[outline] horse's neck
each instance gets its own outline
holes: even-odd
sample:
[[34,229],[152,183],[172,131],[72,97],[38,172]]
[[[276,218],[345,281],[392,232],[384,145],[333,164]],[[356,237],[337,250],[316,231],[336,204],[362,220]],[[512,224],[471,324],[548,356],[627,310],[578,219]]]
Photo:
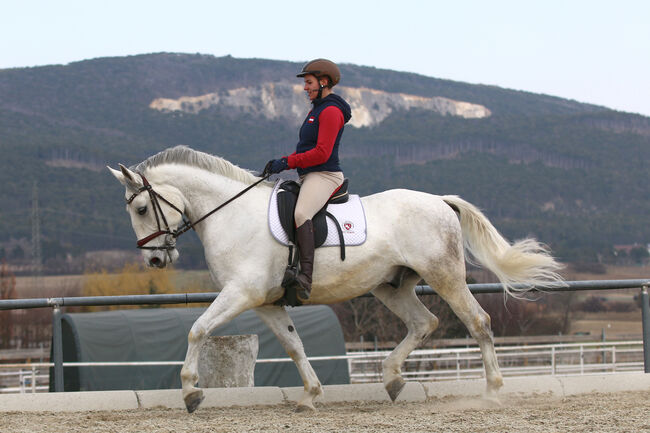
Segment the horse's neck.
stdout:
[[[160,166],[156,173],[157,179],[178,189],[185,200],[185,210],[188,217],[191,221],[195,221],[236,195],[250,185],[231,179],[223,175],[196,168],[179,165]],[[270,188],[259,185],[237,200],[239,203],[253,200],[259,203],[262,207],[266,207],[266,199],[261,197],[270,194]],[[216,214],[226,214],[235,206],[226,206]]]

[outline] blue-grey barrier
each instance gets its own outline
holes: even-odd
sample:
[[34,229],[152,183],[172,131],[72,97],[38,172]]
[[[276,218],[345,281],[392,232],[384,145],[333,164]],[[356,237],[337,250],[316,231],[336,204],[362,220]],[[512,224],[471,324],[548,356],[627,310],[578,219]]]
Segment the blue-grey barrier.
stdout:
[[[0,310],[40,308],[53,308],[53,336],[52,361],[54,365],[54,388],[56,392],[63,391],[63,363],[60,307],[90,306],[139,305],[205,303],[211,302],[218,296],[218,292],[201,293],[137,295],[81,297],[40,298],[0,300]],[[547,292],[555,292],[622,289],[641,288],[644,359],[644,373],[650,373],[650,308],[648,290],[650,286],[650,279],[630,279],[628,280],[605,280],[569,281],[542,287],[533,287],[517,284],[511,286],[515,290],[525,290]],[[488,284],[469,284],[470,291],[475,294],[499,293],[504,291],[502,284],[497,283]],[[428,286],[417,286],[415,290],[418,295],[436,295],[435,290]]]

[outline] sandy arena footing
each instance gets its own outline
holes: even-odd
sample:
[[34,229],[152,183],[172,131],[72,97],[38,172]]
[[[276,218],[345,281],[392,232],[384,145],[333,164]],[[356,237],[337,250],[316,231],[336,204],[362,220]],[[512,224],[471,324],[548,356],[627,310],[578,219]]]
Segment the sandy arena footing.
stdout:
[[[0,395],[0,412],[69,412],[102,411],[160,408],[179,409],[184,408],[180,390],[146,390],[142,391],[110,391],[16,394]],[[560,398],[574,395],[596,393],[611,393],[629,391],[650,391],[650,374],[638,373],[620,373],[614,374],[575,376],[538,376],[505,378],[499,396],[547,395]],[[252,387],[248,388],[218,388],[204,389],[205,399],[200,408],[210,408],[244,406],[267,406],[296,402],[302,392],[302,388]],[[471,380],[428,382],[407,382],[396,402],[419,402],[450,397],[482,397],[486,385],[484,379]],[[353,402],[390,402],[389,398],[381,383],[371,384],[337,385],[324,386],[324,395],[315,401],[323,404]]]

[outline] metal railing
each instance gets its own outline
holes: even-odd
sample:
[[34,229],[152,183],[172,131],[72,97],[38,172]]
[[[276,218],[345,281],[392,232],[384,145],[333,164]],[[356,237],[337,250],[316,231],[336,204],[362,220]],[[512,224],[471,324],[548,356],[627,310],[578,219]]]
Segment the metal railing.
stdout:
[[[496,351],[501,373],[506,377],[538,375],[581,375],[639,371],[643,371],[643,354],[642,341],[625,341],[623,342],[599,342],[501,346],[496,347]],[[402,366],[402,375],[406,381],[439,381],[484,378],[484,370],[479,347],[428,349],[416,350],[411,353]],[[382,381],[381,361],[390,353],[387,349],[382,351],[349,352],[345,355],[309,357],[309,362],[327,360],[347,360],[350,374],[350,383],[373,383]],[[42,362],[26,364],[0,364],[0,369],[18,369],[7,373],[0,372],[0,378],[11,376],[15,377],[18,386],[0,388],[0,393],[18,393],[48,391],[49,373],[41,374],[41,369],[48,369],[55,364]],[[103,362],[64,362],[62,367],[135,366],[181,366],[183,361],[171,361]],[[288,358],[257,359],[256,364],[279,363],[289,363],[294,361]]]
[[[595,373],[611,373],[629,371],[644,371],[642,341],[622,342],[572,343],[520,346],[504,346],[496,347],[496,352],[502,376],[543,375],[581,375]],[[484,377],[484,371],[480,349],[476,347],[464,348],[417,350],[412,352],[402,366],[402,374],[405,380],[425,381],[471,379]],[[381,363],[390,351],[376,351],[371,352],[359,352],[357,357],[350,357],[349,364],[351,383],[381,382],[382,378]]]
[[20,367],[16,371],[0,372],[0,379],[6,383],[7,379],[15,378],[18,386],[0,388],[0,393],[24,393],[29,392],[34,393],[40,391],[46,391],[50,388],[47,384],[49,381],[49,374],[41,374],[41,372],[36,364],[26,363],[28,364],[20,364]]
[[[131,305],[178,304],[203,303],[211,302],[218,296],[217,292],[204,293],[110,296],[45,298],[0,300],[0,310],[43,308],[49,307],[53,309],[53,320],[52,361],[54,368],[54,388],[56,392],[63,391],[63,367],[73,363],[63,363],[61,319],[61,307],[68,306],[98,306]],[[514,290],[527,290],[549,292],[625,289],[636,288],[641,288],[644,367],[645,373],[650,373],[650,308],[648,290],[650,286],[650,279],[636,279],[632,280],[569,281],[542,287],[531,287],[523,285],[513,285]],[[503,292],[503,286],[497,283],[492,284],[472,284],[468,285],[472,293],[478,294]],[[429,286],[418,286],[415,290],[418,295],[436,295],[435,291]]]

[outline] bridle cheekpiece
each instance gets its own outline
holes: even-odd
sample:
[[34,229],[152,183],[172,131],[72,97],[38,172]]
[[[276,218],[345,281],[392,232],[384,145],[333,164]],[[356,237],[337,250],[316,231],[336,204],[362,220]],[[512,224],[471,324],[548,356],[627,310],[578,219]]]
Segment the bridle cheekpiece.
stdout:
[[[184,212],[177,207],[161,195],[155,191],[144,175],[139,173],[144,185],[141,187],[126,200],[126,204],[131,204],[134,199],[142,192],[147,191],[149,195],[156,220],[158,231],[155,232],[137,241],[137,248],[151,250],[164,250],[168,252],[175,248],[175,239],[183,233],[193,227],[193,224],[185,218]],[[176,230],[172,231],[162,210],[159,199],[181,214],[184,223]],[[157,237],[166,235],[164,246],[147,246],[145,245]]]

